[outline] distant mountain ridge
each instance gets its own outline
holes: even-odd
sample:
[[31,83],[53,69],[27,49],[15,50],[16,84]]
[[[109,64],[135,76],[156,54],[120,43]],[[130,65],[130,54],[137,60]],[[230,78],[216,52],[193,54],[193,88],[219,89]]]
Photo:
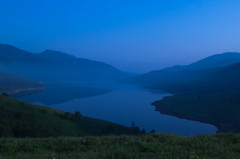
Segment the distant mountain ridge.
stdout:
[[91,80],[95,81],[102,80],[115,80],[124,78],[128,76],[128,74],[119,70],[112,66],[101,62],[86,59],[82,58],[78,58],[72,55],[71,55],[57,51],[50,50],[46,50],[43,52],[35,54],[22,50],[10,45],[0,44],[0,71],[28,78],[33,80],[44,81],[87,81]]
[[[144,74],[130,78],[124,81],[125,83],[135,84],[139,85],[163,90],[176,93],[176,92],[196,89],[200,90],[196,87],[202,88],[211,85],[211,88],[218,83],[217,81],[221,79],[224,83],[224,79],[227,74],[229,74],[228,80],[232,76],[238,77],[240,79],[236,74],[240,71],[239,67],[240,63],[240,53],[232,52],[228,52],[230,53],[217,54],[206,58],[186,66],[175,66],[167,68],[160,70],[154,71]],[[220,87],[220,82],[219,85]]]
[[240,61],[240,53],[238,52],[225,52],[227,53],[217,54],[210,56],[198,61],[188,65],[178,65],[171,67],[169,67],[162,70],[167,71],[171,71],[176,72],[174,71],[192,70],[208,69],[210,68],[223,67],[237,63],[239,63]]

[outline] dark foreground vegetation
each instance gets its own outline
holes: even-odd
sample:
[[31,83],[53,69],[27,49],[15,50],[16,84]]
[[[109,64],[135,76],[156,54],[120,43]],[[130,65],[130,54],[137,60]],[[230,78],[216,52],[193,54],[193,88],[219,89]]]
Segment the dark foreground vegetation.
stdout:
[[72,137],[50,138],[27,138],[23,139],[9,138],[4,138],[0,139],[0,159],[26,159],[30,158],[39,159],[80,159],[141,159],[145,158],[150,159],[240,159],[240,135],[236,134],[218,134],[210,136],[211,135],[202,135],[194,137],[182,137],[173,135],[147,134],[149,135],[133,136],[113,136],[91,137]]
[[34,105],[19,101],[11,98],[6,94],[2,94],[0,97],[0,137],[48,137],[71,136],[94,135],[101,135],[112,134],[116,135],[129,134],[136,134],[136,135],[144,133],[144,131],[140,131],[137,127],[132,128],[126,127],[120,125],[105,121],[82,116],[81,112],[70,113],[57,110],[51,108]]

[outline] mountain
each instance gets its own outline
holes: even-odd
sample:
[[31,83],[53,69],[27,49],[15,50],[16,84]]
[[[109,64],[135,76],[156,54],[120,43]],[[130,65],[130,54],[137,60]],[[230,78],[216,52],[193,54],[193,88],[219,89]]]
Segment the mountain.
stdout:
[[[187,82],[179,82],[176,75],[175,78],[171,84],[167,82],[163,83],[157,83],[150,86],[151,88],[164,90],[175,94],[153,103],[157,111],[161,112],[162,114],[173,115],[177,117],[186,119],[190,120],[194,120],[215,125],[218,129],[219,132],[240,132],[240,118],[239,114],[240,110],[240,81],[240,62],[236,63],[237,62],[237,58],[234,60],[226,60],[227,61],[233,61],[218,67],[221,65],[217,64],[218,63],[209,64],[209,69],[205,68],[201,70],[205,72],[211,70],[213,71],[197,79],[191,80]],[[220,57],[230,57],[226,55],[238,57],[238,54],[228,53],[221,55],[218,59],[218,56],[213,56],[210,58],[213,62],[214,57],[218,60],[225,61]],[[201,61],[196,64],[193,64],[191,68],[192,70],[200,66],[199,63],[208,64],[202,61]],[[174,74],[180,73],[182,76],[184,71],[177,72],[171,72]],[[212,68],[215,64],[216,64],[216,68]],[[194,70],[194,72],[199,72],[199,70]],[[192,76],[189,73],[188,76]],[[227,64],[231,64],[229,65],[224,65]]]
[[181,93],[196,92],[200,93],[207,92],[222,92],[231,91],[229,92],[235,91],[239,91],[240,89],[240,82],[239,84],[240,78],[240,63],[238,63],[219,69],[214,69],[216,70],[211,72],[213,73],[206,74],[201,78],[185,82],[176,80],[176,82],[168,83],[159,83],[151,85],[150,87],[156,89],[161,89],[174,93]]
[[102,135],[113,134],[117,135],[122,134],[134,134],[131,128],[105,121],[82,116],[80,112],[77,112],[74,114],[57,110],[51,108],[35,105],[30,104],[13,99],[5,95],[0,95],[0,137],[45,137],[68,136],[93,135]]
[[[221,78],[221,71],[224,71],[228,67],[234,67],[234,65],[239,65],[236,63],[240,63],[240,53],[235,53],[229,52],[231,53],[226,53],[214,55],[201,60],[186,66],[176,66],[160,70],[154,71],[141,75],[130,78],[124,81],[125,83],[136,84],[147,87],[155,88],[160,89],[167,91],[176,93],[176,91],[182,91],[191,86],[192,87],[196,85],[201,81],[206,81],[204,82],[211,81],[208,79],[214,79],[217,74]],[[226,73],[229,71],[225,71]]]
[[[218,129],[219,132],[240,132],[240,118],[239,114],[240,110],[239,104],[240,106],[240,63],[238,63],[224,68],[217,72],[207,76],[205,78],[194,81],[180,85],[175,85],[171,87],[166,87],[164,89],[174,93],[174,96],[170,96],[163,99],[159,101],[153,103],[157,111],[159,111],[163,114],[172,115],[182,118],[190,120],[194,120],[215,125]],[[160,83],[152,87],[158,89],[164,88]]]
[[219,67],[224,67],[230,65],[235,64],[240,62],[240,53],[238,52],[225,52],[227,53],[217,54],[213,55],[198,61],[189,65],[185,65],[185,66],[178,65],[171,67],[163,69],[165,71],[174,72],[186,70],[198,70],[214,68]]
[[60,52],[51,50],[47,50],[43,52],[36,54],[25,51],[17,48],[10,45],[0,44],[0,71],[16,75],[27,78],[32,80],[43,81],[91,81],[112,80],[116,80],[128,77],[128,74],[121,71],[117,69],[110,65],[104,63],[86,59],[80,58],[75,57],[75,56]]
[[2,73],[0,73],[0,93],[1,93],[5,92],[10,94],[15,93],[22,91],[33,90],[37,90],[43,89],[43,87],[40,83],[36,82],[35,82],[18,77]]

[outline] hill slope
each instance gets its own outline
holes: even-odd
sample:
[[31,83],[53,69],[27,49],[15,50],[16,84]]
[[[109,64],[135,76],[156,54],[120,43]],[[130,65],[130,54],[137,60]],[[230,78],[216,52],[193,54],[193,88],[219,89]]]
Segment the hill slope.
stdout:
[[240,62],[240,53],[238,52],[225,52],[227,53],[217,54],[213,55],[205,58],[196,62],[192,63],[193,64],[183,66],[179,65],[163,69],[163,70],[168,71],[174,72],[178,71],[189,70],[197,70],[213,68],[220,67],[224,67],[226,66],[235,64]]
[[171,85],[165,85],[161,83],[156,84],[152,86],[152,88],[159,89],[163,89],[171,92],[175,94],[174,96],[167,97],[159,101],[153,103],[157,111],[159,111],[163,114],[173,115],[178,117],[212,124],[216,126],[220,132],[240,132],[240,120],[239,116],[240,108],[239,110],[240,100],[240,62],[232,65],[224,67],[201,78],[184,83],[178,83],[176,78],[176,82]]
[[89,135],[120,134],[129,134],[133,133],[132,129],[109,122],[104,121],[86,117],[82,117],[81,114],[77,113],[73,114],[45,107],[30,104],[18,101],[10,98],[4,95],[0,95],[0,137],[8,137],[12,136],[17,137],[39,137],[62,136],[70,136]]
[[207,85],[211,80],[213,84],[219,76],[219,78],[223,79],[222,74],[227,74],[226,68],[230,69],[232,67],[236,67],[240,61],[240,53],[226,53],[222,54],[218,54],[204,59],[192,64],[185,66],[177,66],[156,71],[154,71],[125,80],[126,83],[136,84],[144,86],[163,90],[175,93],[181,91],[185,91],[190,88],[191,90],[196,89],[196,85],[201,85],[198,83],[205,82],[207,87]]
[[240,91],[216,92],[207,92],[202,93],[195,93],[193,92],[181,94],[177,94],[173,96],[167,97],[161,100],[152,103],[158,111],[162,114],[171,115],[181,118],[198,121],[211,124],[217,127],[219,132],[231,132],[240,133],[240,118],[239,114],[240,110]]
[[22,91],[32,89],[41,89],[44,87],[39,83],[35,82],[21,78],[10,75],[5,74],[0,72],[0,93],[6,92],[10,94],[20,92],[18,91]]
[[197,79],[191,80],[187,82],[182,82],[184,81],[179,82],[177,78],[175,81],[174,79],[172,83],[160,83],[152,85],[151,88],[158,89],[160,89],[174,93],[184,93],[193,92],[197,93],[212,92],[227,92],[240,91],[240,82],[239,84],[240,78],[240,63],[236,63],[238,64],[231,65],[220,69],[215,69],[212,73],[206,74],[202,77]]
[[0,71],[28,78],[33,80],[44,81],[87,81],[110,80],[114,80],[124,78],[128,76],[127,74],[109,65],[104,63],[76,57],[71,55],[56,51],[48,50],[38,54],[34,54],[17,48],[9,45],[0,44]]

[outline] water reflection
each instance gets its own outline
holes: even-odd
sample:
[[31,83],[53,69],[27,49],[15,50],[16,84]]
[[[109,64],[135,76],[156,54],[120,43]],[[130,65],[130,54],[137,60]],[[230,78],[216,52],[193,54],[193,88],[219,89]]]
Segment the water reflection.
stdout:
[[122,85],[116,85],[106,88],[85,88],[78,86],[71,87],[71,89],[66,86],[57,88],[54,85],[53,88],[49,88],[42,92],[37,95],[22,98],[22,100],[33,103],[46,105],[50,107],[62,110],[71,112],[80,111],[83,115],[91,117],[105,120],[117,123],[128,126],[131,126],[131,122],[134,121],[136,125],[149,131],[154,129],[158,132],[179,134],[184,135],[209,134],[215,133],[217,130],[217,128],[211,125],[193,121],[181,119],[171,116],[161,114],[158,112],[156,112],[154,106],[151,105],[151,103],[164,97],[170,95],[163,92],[158,92],[140,88],[132,86]]

